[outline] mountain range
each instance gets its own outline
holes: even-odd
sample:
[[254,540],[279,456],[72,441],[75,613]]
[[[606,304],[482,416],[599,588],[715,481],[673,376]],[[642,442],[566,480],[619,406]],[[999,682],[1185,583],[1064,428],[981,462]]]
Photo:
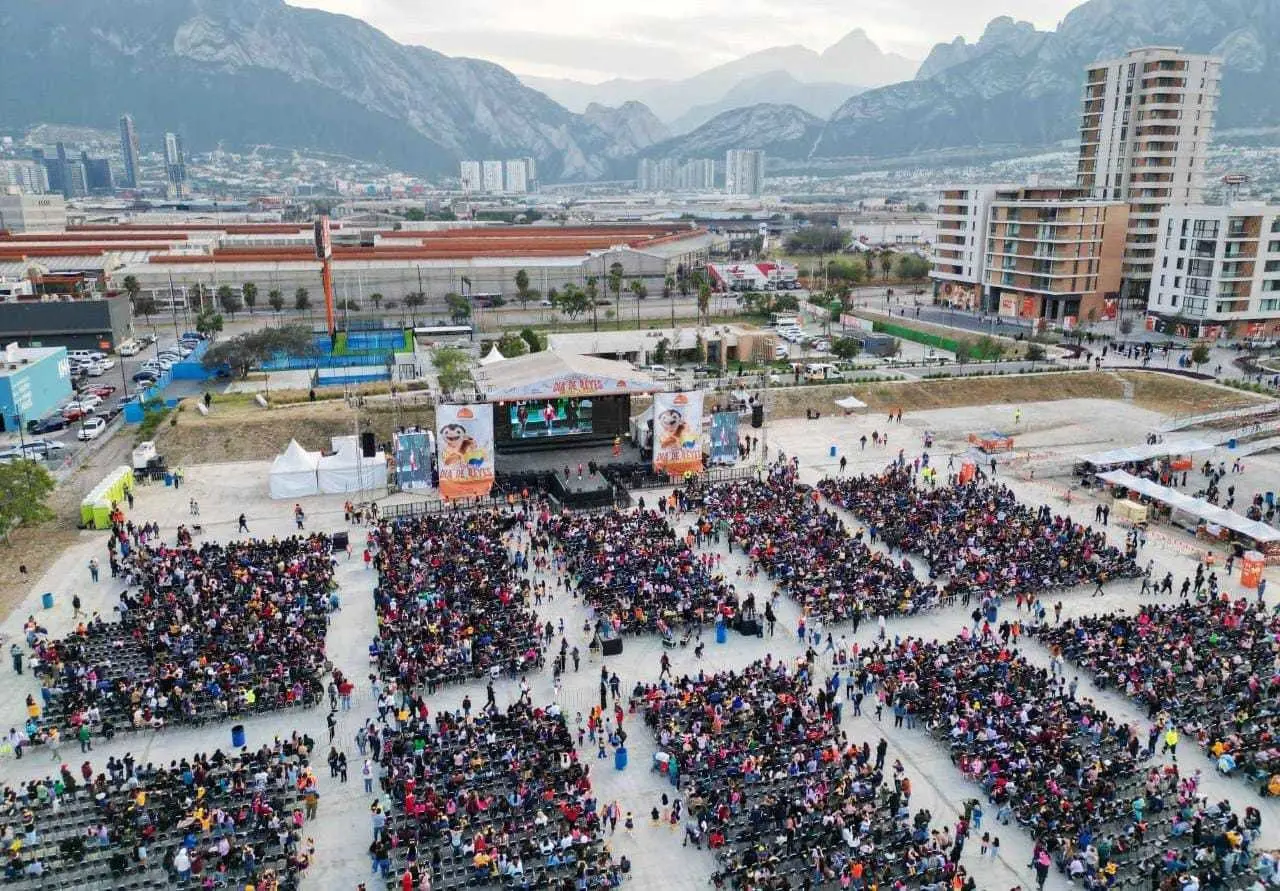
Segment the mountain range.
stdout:
[[676,80],[649,79],[639,80],[613,79],[597,84],[551,78],[525,77],[521,80],[576,112],[593,103],[613,106],[629,100],[642,102],[677,133],[691,131],[720,112],[757,103],[790,103],[825,118],[844,100],[866,88],[910,79],[918,64],[898,54],[884,52],[860,29],[855,29],[820,53],[801,45],[771,47],[714,67],[693,76]]
[[[935,150],[1038,146],[1075,137],[1085,65],[1143,45],[1178,46],[1225,57],[1217,127],[1265,128],[1280,125],[1280,0],[1087,0],[1050,32],[1006,17],[994,19],[975,43],[959,39],[937,45],[918,68],[881,52],[855,31],[821,54],[803,47],[774,47],[681,81],[614,81],[592,87],[599,98],[568,95],[574,87],[522,80],[495,64],[400,44],[357,19],[288,6],[281,0],[60,0],[0,4],[0,31],[8,36],[2,124],[9,130],[48,121],[112,128],[122,112],[132,112],[143,135],[153,141],[166,129],[183,133],[190,150],[267,144],[335,152],[427,175],[456,175],[458,159],[533,156],[545,182],[631,177],[637,157],[713,157],[728,148],[761,148],[790,166],[835,159],[896,157]],[[877,76],[910,78],[872,87]]]

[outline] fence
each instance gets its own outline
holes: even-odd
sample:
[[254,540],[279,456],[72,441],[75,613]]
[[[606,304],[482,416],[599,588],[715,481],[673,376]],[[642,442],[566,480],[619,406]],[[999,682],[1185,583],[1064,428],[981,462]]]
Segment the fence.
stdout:
[[905,326],[878,320],[873,320],[873,330],[878,333],[883,333],[903,339],[955,353],[959,351],[959,342],[949,338],[927,333]]

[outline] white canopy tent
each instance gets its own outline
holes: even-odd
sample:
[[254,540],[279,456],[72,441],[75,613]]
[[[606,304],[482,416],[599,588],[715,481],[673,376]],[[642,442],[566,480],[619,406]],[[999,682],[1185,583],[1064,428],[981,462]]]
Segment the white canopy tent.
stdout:
[[292,439],[285,451],[274,460],[269,475],[269,491],[271,499],[290,499],[320,494],[317,472],[320,459],[320,452],[308,452]]
[[343,494],[381,488],[385,489],[387,482],[386,454],[379,451],[372,457],[363,457],[356,436],[332,437],[334,454],[320,456],[317,474],[320,494]]
[[1225,527],[1261,545],[1280,542],[1280,531],[1262,522],[1249,519],[1241,515],[1142,478],[1137,477],[1123,471],[1114,471],[1098,475],[1100,479],[1112,485],[1118,485],[1202,520],[1209,524]]
[[1216,446],[1203,440],[1193,439],[1181,441],[1130,447],[1085,455],[1080,459],[1085,463],[1098,467],[1107,467],[1165,457],[1191,454],[1213,450]]
[[490,366],[505,361],[505,357],[501,353],[496,345],[490,347],[490,351],[479,360],[479,365],[484,366]]
[[835,400],[836,405],[848,412],[867,408],[867,404],[853,396],[849,396],[844,398]]

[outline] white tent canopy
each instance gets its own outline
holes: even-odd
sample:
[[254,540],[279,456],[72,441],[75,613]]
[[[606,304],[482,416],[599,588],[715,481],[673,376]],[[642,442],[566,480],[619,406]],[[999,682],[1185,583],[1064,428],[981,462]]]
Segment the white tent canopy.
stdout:
[[1251,520],[1241,515],[1142,478],[1136,477],[1123,471],[1114,471],[1098,475],[1103,481],[1135,491],[1146,497],[1166,504],[1173,508],[1203,520],[1207,523],[1224,527],[1261,544],[1280,541],[1280,531],[1262,522]]
[[387,478],[386,455],[379,451],[372,457],[363,457],[356,435],[331,438],[335,454],[320,456],[317,474],[320,494],[343,494],[381,488],[385,489]]
[[1216,446],[1203,440],[1194,439],[1182,441],[1137,446],[1106,451],[1083,456],[1080,460],[1096,467],[1104,467],[1149,460],[1157,458],[1211,451]]
[[849,396],[844,398],[835,400],[835,404],[839,407],[848,411],[866,408],[867,404],[853,396]]
[[479,360],[480,366],[490,366],[505,361],[505,358],[495,343],[490,349],[488,353]]
[[269,496],[274,499],[284,499],[297,498],[319,494],[320,490],[318,482],[317,471],[320,459],[320,453],[306,451],[295,440],[291,440],[285,451],[274,460],[269,475]]

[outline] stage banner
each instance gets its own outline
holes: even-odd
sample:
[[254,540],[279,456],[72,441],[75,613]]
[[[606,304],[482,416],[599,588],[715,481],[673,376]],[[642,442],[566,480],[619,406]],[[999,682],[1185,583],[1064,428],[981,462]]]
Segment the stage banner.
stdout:
[[737,463],[739,456],[738,430],[739,416],[736,412],[718,412],[712,415],[710,461],[714,464],[732,465]]
[[494,430],[491,404],[437,405],[437,441],[440,452],[439,467],[440,495],[447,499],[489,496],[495,478],[494,459]]
[[688,473],[702,472],[702,422],[703,392],[694,392],[658,393],[654,394],[654,414],[655,420],[653,465],[655,470],[665,472],[673,478]]
[[395,434],[396,477],[399,487],[403,490],[418,490],[432,488],[432,470],[431,451],[427,432],[411,432]]

